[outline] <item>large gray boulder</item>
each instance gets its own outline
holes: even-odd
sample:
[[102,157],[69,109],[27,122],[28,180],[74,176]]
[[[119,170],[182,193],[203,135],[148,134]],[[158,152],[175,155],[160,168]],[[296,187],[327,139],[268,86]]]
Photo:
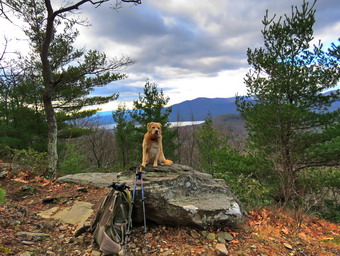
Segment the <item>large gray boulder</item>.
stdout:
[[[224,225],[237,226],[241,223],[244,217],[238,200],[237,200],[223,180],[213,179],[211,175],[197,171],[188,166],[174,164],[170,166],[148,167],[143,170],[143,176],[145,191],[145,195],[146,215],[148,220],[159,224],[172,225],[197,226],[204,228],[208,226],[220,226]],[[110,176],[105,176],[108,185],[113,181],[121,183],[125,183],[133,189],[134,171],[130,171]],[[141,189],[138,184],[134,208],[133,221],[142,222],[143,218],[141,194]],[[94,174],[90,176],[83,174],[89,178],[88,183],[99,187],[103,185],[100,173]],[[59,178],[56,182],[76,182],[69,174],[66,180],[67,176]],[[97,177],[100,183],[96,184],[92,177]],[[77,179],[81,180],[81,184],[84,184],[84,179],[79,179],[79,173]]]
[[106,187],[112,183],[113,182],[117,182],[117,179],[118,173],[80,173],[76,174],[73,174],[67,175],[60,177],[56,180],[56,182],[61,183],[72,183],[82,185],[91,185],[95,187],[100,188]]

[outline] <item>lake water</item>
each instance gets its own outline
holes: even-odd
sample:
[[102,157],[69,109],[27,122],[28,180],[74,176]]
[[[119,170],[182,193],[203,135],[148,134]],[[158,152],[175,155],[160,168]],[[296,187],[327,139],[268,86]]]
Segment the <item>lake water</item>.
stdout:
[[[170,122],[170,126],[173,127],[180,127],[187,126],[196,125],[204,123],[204,121],[180,121],[178,122]],[[100,128],[104,128],[110,130],[114,129],[114,128],[116,124],[112,123],[114,124],[101,125]]]

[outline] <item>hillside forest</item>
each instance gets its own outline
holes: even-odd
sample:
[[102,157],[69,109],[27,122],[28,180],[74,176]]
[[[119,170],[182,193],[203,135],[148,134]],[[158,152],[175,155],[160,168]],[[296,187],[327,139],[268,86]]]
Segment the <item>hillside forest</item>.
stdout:
[[[247,95],[236,97],[236,106],[246,132],[228,129],[228,121],[221,122],[209,115],[201,125],[174,126],[169,123],[170,107],[165,108],[170,99],[156,83],[146,80],[143,92],[133,103],[133,108],[129,109],[123,104],[111,113],[116,125],[113,130],[104,128],[96,118],[95,113],[100,109],[84,111],[84,107],[101,104],[117,99],[120,95],[116,94],[105,97],[89,97],[95,87],[102,87],[127,77],[121,70],[135,62],[129,57],[109,59],[104,52],[74,48],[74,43],[79,33],[76,27],[83,24],[72,16],[72,11],[84,4],[93,5],[93,8],[105,8],[106,1],[81,1],[68,7],[55,10],[51,7],[51,1],[21,0],[17,1],[5,0],[0,2],[0,16],[10,22],[13,16],[27,24],[23,30],[29,40],[31,51],[25,56],[18,55],[8,60],[6,49],[9,40],[4,37],[0,57],[0,158],[2,163],[11,163],[14,167],[2,179],[15,179],[19,177],[28,181],[38,178],[52,180],[63,175],[84,172],[119,172],[141,164],[141,144],[147,123],[154,121],[162,123],[165,156],[177,163],[187,165],[210,174],[215,178],[224,179],[240,200],[245,210],[250,212],[250,217],[255,218],[255,210],[283,207],[294,213],[296,223],[302,224],[305,214],[339,224],[340,220],[339,190],[340,186],[340,109],[329,111],[331,104],[340,100],[340,91],[335,89],[340,79],[340,44],[333,44],[327,49],[321,44],[311,45],[315,20],[315,2],[303,1],[303,5],[294,7],[291,14],[278,18],[270,17],[267,12],[263,20],[263,47],[249,48],[247,52],[249,71],[244,79],[247,89]],[[0,187],[0,205],[6,205],[6,195],[10,192]],[[140,1],[122,1],[117,1],[117,9],[126,2],[140,4]]]

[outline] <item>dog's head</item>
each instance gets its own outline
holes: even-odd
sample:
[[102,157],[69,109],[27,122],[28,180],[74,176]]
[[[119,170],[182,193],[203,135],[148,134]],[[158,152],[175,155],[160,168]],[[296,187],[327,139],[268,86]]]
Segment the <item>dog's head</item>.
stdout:
[[149,134],[153,136],[157,136],[161,135],[162,131],[162,127],[161,123],[155,122],[151,122],[147,124],[147,130]]

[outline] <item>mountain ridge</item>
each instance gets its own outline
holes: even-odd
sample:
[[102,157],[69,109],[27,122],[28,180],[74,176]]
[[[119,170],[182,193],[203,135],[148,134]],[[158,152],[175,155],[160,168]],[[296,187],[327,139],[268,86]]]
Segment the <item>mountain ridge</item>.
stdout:
[[[188,100],[169,106],[172,108],[172,112],[170,113],[169,120],[171,122],[200,121],[204,121],[210,112],[211,117],[214,118],[218,116],[226,114],[239,115],[239,113],[236,108],[236,104],[235,103],[236,97],[222,98],[214,98],[200,97],[192,100]],[[105,111],[103,112],[98,112],[96,115],[99,120],[101,124],[113,124],[114,122],[112,118],[112,111]],[[340,108],[340,101],[335,101],[329,109],[329,111],[333,111]],[[326,95],[333,92],[333,91],[323,93]],[[170,108],[167,107],[163,109]]]

